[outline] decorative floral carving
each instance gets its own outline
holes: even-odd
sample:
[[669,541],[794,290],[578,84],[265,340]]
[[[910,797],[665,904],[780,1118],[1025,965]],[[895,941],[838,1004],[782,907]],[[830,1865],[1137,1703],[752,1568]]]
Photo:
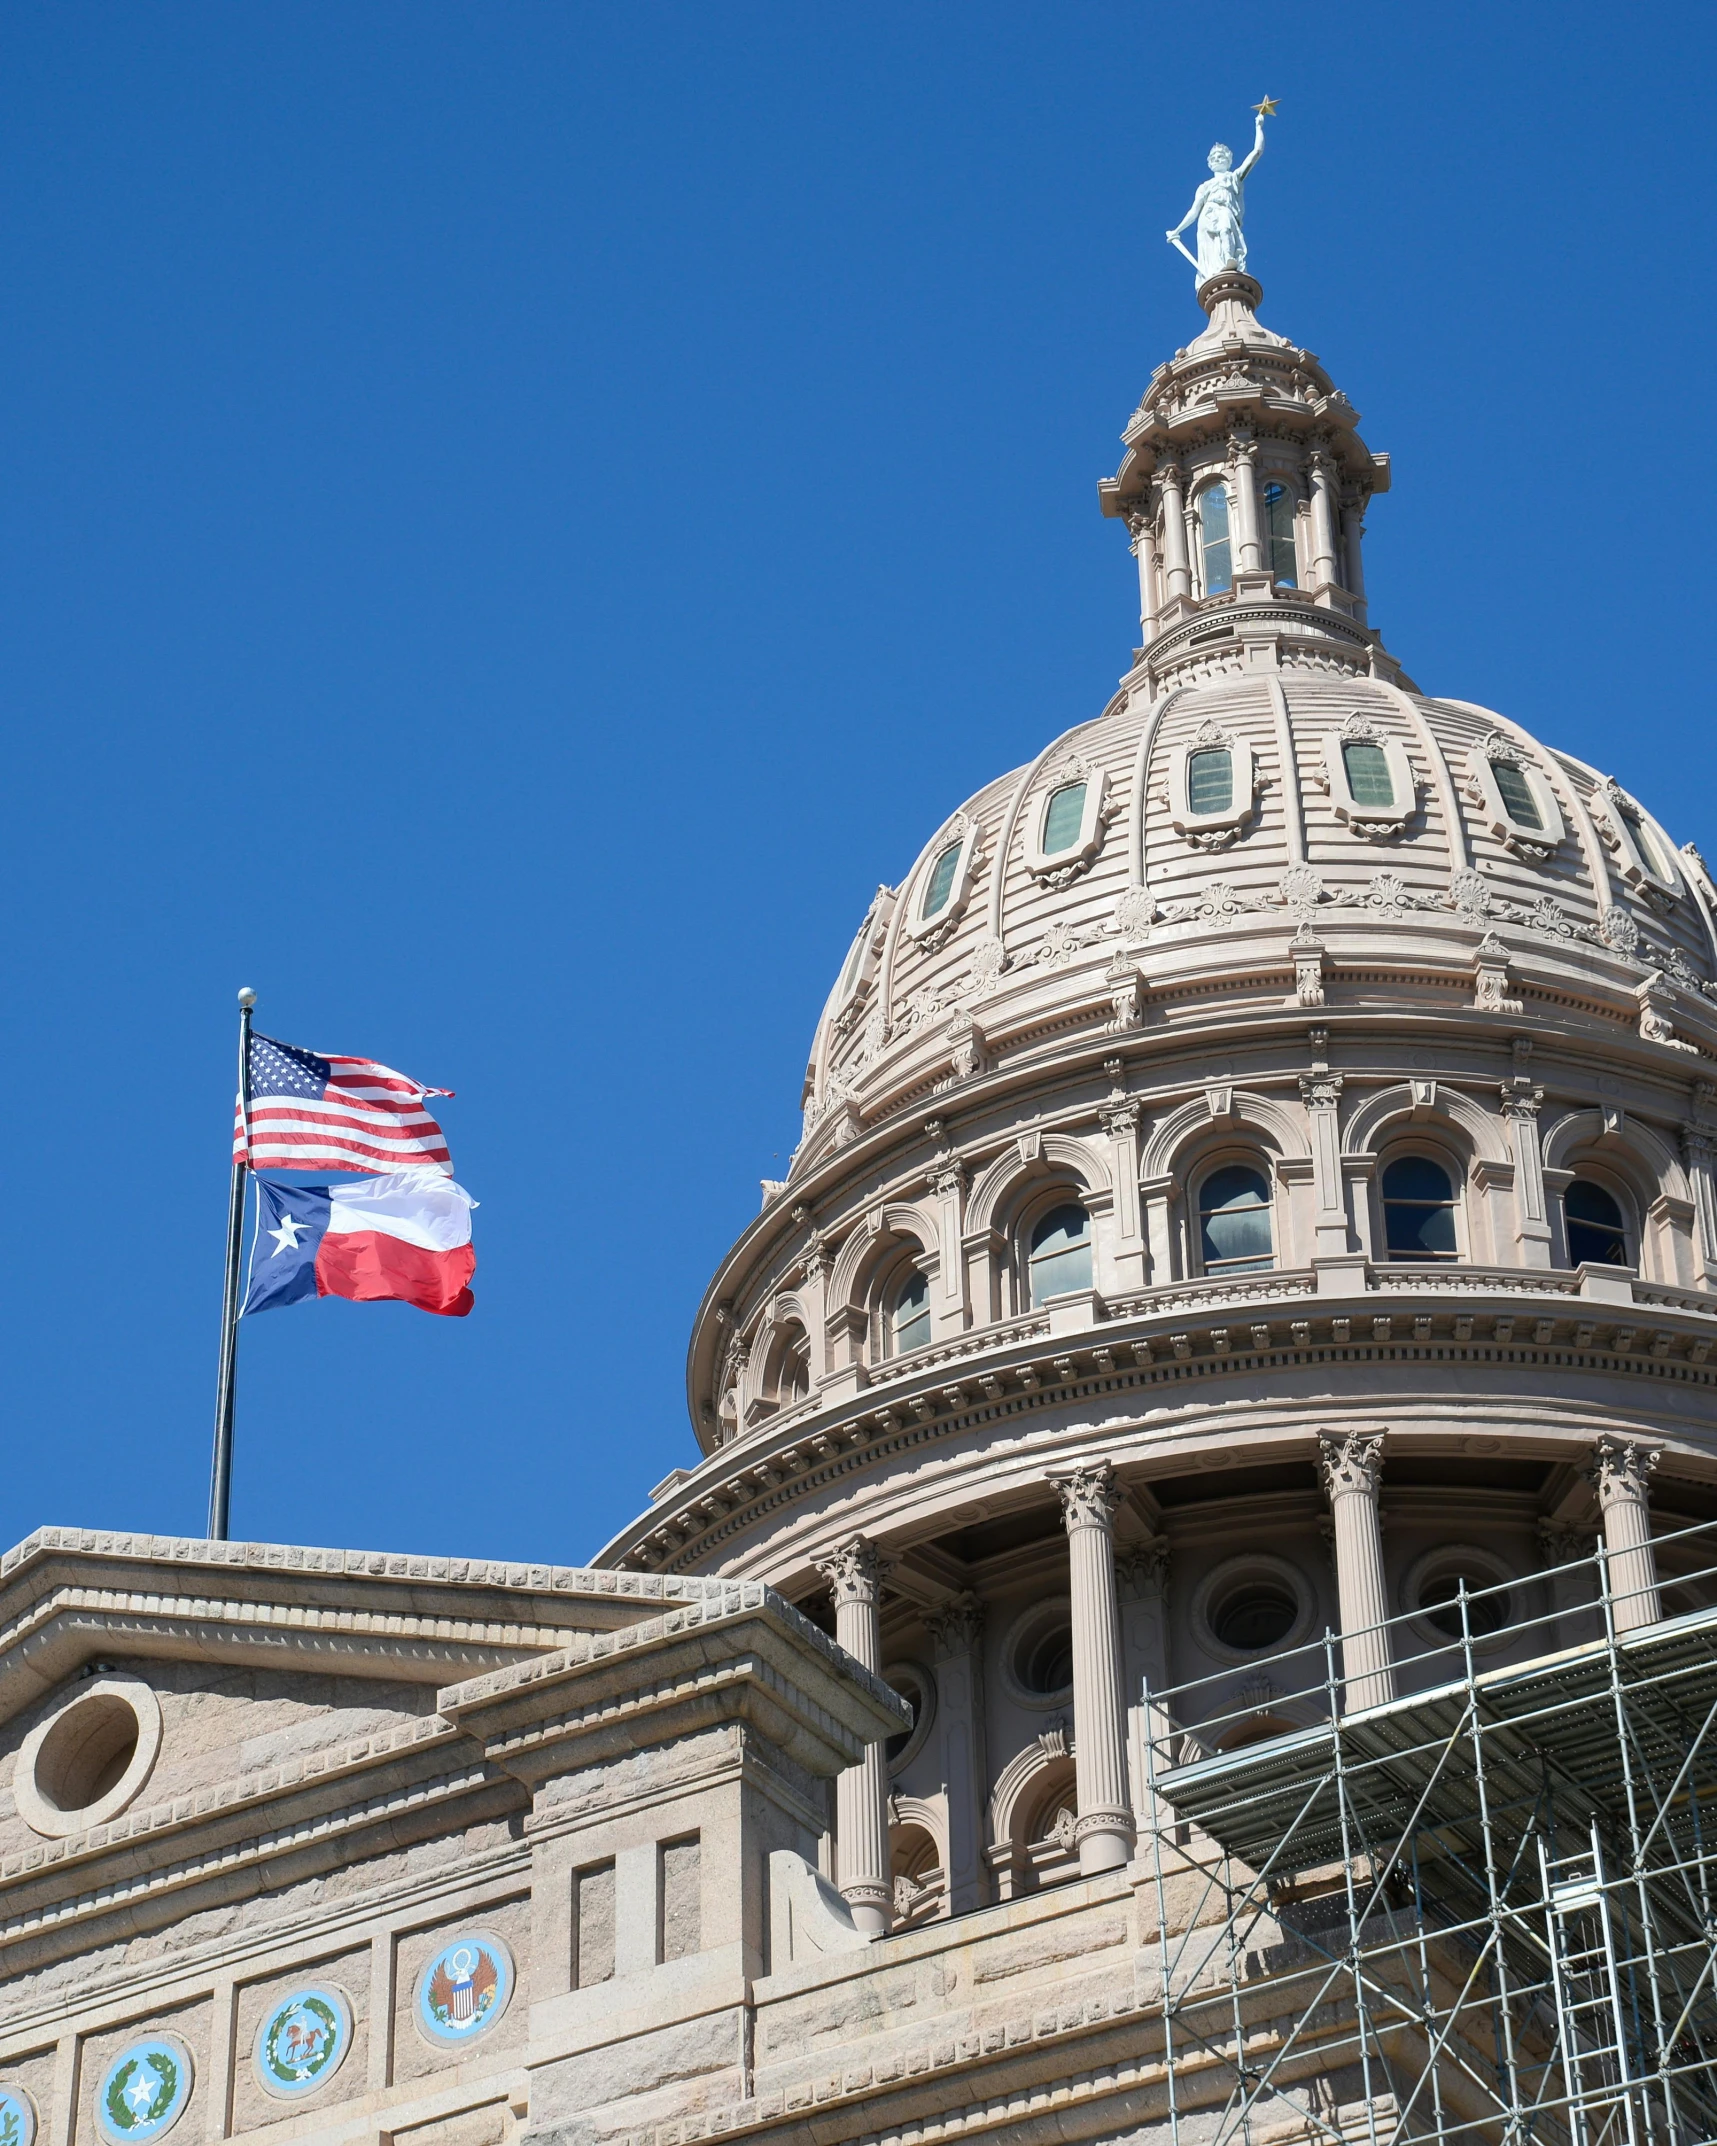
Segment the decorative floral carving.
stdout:
[[985,934],[974,943],[971,959],[971,974],[974,987],[981,989],[992,985],[1008,965],[1008,958],[1001,940],[992,934]]
[[811,1561],[830,1586],[837,1609],[855,1603],[875,1606],[879,1599],[882,1578],[886,1567],[874,1544],[862,1536],[854,1535],[823,1557]]
[[1070,1531],[1086,1526],[1110,1530],[1120,1494],[1112,1466],[1105,1461],[1079,1468],[1056,1482],[1062,1508],[1065,1527]]
[[1348,716],[1342,726],[1340,734],[1343,741],[1354,742],[1381,743],[1384,735],[1366,713],[1356,710]]
[[1637,953],[1640,935],[1637,923],[1629,911],[1613,906],[1605,909],[1600,916],[1598,928],[1600,939],[1614,951],[1632,959]]
[[1158,914],[1158,904],[1147,888],[1133,887],[1124,892],[1117,903],[1114,920],[1117,932],[1130,939],[1144,941]]
[[1033,964],[1040,967],[1063,966],[1075,956],[1104,935],[1102,926],[1091,926],[1078,931],[1062,917],[1052,917],[1048,924],[1043,937],[1030,958]]
[[1381,1479],[1384,1438],[1382,1433],[1351,1433],[1344,1436],[1321,1434],[1319,1440],[1319,1464],[1326,1490],[1332,1500],[1339,1496],[1357,1494],[1375,1500]]
[[981,1638],[985,1619],[984,1607],[970,1590],[962,1590],[940,1607],[924,1614],[925,1627],[940,1653],[951,1656],[970,1652],[976,1648]]
[[1598,1490],[1601,1502],[1606,1506],[1620,1500],[1646,1502],[1649,1481],[1661,1457],[1661,1447],[1604,1433],[1596,1442],[1587,1477]]

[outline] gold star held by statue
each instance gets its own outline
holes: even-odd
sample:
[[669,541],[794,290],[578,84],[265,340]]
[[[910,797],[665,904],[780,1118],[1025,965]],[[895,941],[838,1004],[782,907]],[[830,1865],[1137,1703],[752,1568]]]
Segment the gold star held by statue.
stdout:
[[1270,117],[1275,115],[1277,111],[1277,101],[1267,96],[1262,102],[1252,108],[1261,117]]

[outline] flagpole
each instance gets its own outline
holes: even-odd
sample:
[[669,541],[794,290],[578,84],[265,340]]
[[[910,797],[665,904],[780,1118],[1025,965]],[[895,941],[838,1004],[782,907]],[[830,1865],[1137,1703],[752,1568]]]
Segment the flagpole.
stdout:
[[[247,1159],[234,1160],[231,1176],[217,1402],[207,1534],[211,1540],[226,1541],[229,1527],[236,1357]],[[238,1105],[248,1154],[250,1078],[248,1049],[256,991],[246,986],[239,991]]]

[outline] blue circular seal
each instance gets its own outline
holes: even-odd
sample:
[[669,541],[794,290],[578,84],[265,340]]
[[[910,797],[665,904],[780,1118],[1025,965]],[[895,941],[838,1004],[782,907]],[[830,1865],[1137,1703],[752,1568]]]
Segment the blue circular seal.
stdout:
[[34,2146],[37,2130],[37,2112],[33,2098],[25,2088],[14,2083],[0,2081],[0,2146]]
[[128,2044],[113,2060],[102,2076],[94,2099],[98,2129],[111,2146],[141,2146],[164,2135],[183,2113],[193,2091],[194,2067],[189,2049],[175,2036],[154,2036]]
[[513,1991],[516,1970],[507,1944],[488,1931],[474,1930],[460,1933],[429,1959],[419,1977],[414,2012],[419,2030],[432,2045],[445,2046],[466,2042],[495,2024],[505,2012]]
[[353,2034],[351,2005],[343,1992],[330,1984],[298,1988],[270,2009],[259,2025],[253,2051],[254,2074],[264,2091],[277,2098],[297,2100],[317,2090],[335,2076],[350,2048]]

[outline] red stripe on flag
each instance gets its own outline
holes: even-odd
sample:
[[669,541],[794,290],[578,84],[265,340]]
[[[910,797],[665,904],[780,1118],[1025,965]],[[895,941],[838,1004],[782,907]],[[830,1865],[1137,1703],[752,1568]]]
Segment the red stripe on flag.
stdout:
[[400,1300],[441,1316],[466,1316],[474,1305],[469,1283],[475,1268],[475,1252],[469,1244],[449,1251],[433,1251],[379,1231],[327,1233],[318,1249],[316,1261],[317,1293],[362,1301]]

